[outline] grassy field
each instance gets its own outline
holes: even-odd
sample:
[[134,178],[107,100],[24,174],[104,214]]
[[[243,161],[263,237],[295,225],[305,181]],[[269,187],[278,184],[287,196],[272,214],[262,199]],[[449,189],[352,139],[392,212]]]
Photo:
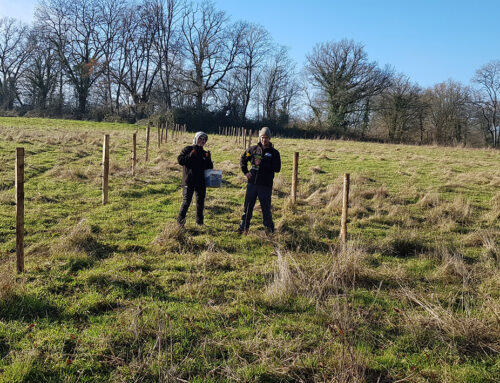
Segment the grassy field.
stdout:
[[[175,159],[183,146],[191,142],[193,134],[185,134],[159,147],[152,143],[149,163],[144,161],[145,129],[139,126],[41,119],[0,118],[0,365],[0,382],[447,382],[498,382],[500,371],[500,151],[392,145],[341,141],[272,139],[282,156],[282,172],[276,177],[273,199],[276,234],[265,236],[258,205],[249,235],[240,237],[237,232],[246,186],[238,165],[242,147],[233,138],[211,135],[208,142],[216,168],[224,170],[223,188],[207,190],[205,227],[194,225],[194,205],[190,209],[184,231],[174,222],[181,203],[180,168]],[[15,275],[15,231],[14,157],[16,146],[26,149],[26,273]],[[351,196],[348,247],[342,250],[338,243],[343,173],[351,173]],[[100,170],[103,134],[111,134],[111,167],[109,205],[101,205]],[[300,152],[298,201],[293,205],[289,197],[293,151]],[[135,178],[130,172],[132,133],[138,131],[139,162]]]

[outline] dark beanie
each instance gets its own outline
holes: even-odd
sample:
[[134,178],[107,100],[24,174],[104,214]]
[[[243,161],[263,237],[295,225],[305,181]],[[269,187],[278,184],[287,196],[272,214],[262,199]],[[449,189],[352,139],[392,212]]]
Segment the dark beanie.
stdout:
[[264,127],[260,129],[259,133],[259,137],[263,136],[267,136],[267,137],[271,138],[271,132],[269,128],[268,127]]

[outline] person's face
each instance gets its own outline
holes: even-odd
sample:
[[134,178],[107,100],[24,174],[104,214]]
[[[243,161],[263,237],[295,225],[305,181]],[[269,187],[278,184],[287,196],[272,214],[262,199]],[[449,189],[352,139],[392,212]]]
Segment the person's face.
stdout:
[[203,136],[202,136],[197,139],[197,145],[201,147],[203,147],[207,141],[207,138]]
[[264,135],[260,137],[260,141],[263,146],[268,146],[270,142],[270,138],[269,137]]

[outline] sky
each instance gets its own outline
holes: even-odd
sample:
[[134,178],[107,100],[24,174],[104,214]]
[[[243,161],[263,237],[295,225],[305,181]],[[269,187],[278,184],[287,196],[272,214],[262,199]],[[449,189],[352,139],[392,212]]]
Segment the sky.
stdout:
[[[491,61],[500,59],[500,24],[497,19],[500,14],[500,0],[244,0],[215,0],[216,7],[229,15],[232,21],[244,20],[261,25],[269,31],[275,42],[289,48],[290,55],[300,69],[316,44],[329,41],[338,41],[344,38],[363,44],[370,61],[376,61],[380,66],[391,65],[396,72],[406,74],[414,82],[426,87],[451,79],[467,85],[477,69]],[[30,23],[37,0],[0,0],[0,17],[12,17]]]

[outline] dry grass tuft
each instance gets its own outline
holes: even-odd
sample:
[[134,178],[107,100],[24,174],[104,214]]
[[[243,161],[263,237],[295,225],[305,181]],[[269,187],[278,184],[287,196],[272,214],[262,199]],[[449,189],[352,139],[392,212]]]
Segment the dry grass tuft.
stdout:
[[229,160],[226,160],[221,162],[214,164],[215,168],[216,168],[223,171],[223,173],[227,173],[233,175],[239,174],[241,172],[238,164],[234,162]]
[[423,238],[420,237],[417,231],[413,230],[404,230],[398,229],[390,233],[382,242],[381,250],[386,254],[398,257],[407,257],[414,256],[428,250],[428,248]]
[[319,156],[318,155],[318,159],[323,160],[327,160],[331,159],[324,153],[326,152],[321,152]]
[[286,302],[289,298],[301,295],[317,303],[324,303],[328,297],[356,284],[357,280],[368,275],[366,263],[365,264],[366,254],[359,246],[350,242],[345,250],[332,250],[326,257],[318,255],[315,259],[309,258],[307,267],[302,265],[291,254],[283,253],[280,249],[276,249],[277,258],[273,281],[266,290],[265,297],[272,302]]
[[500,222],[500,192],[497,192],[492,198],[490,204],[490,210],[484,214],[482,218],[487,222],[490,224]]
[[495,266],[500,266],[500,249],[498,232],[491,230],[486,230],[482,232],[481,238],[483,247],[484,248],[483,257],[486,263],[492,261]]
[[13,296],[18,290],[20,286],[19,282],[16,278],[15,270],[10,270],[5,264],[0,270],[0,301],[6,300],[9,297]]
[[443,306],[438,302],[432,301],[408,289],[404,289],[404,293],[409,301],[417,305],[422,311],[407,314],[405,324],[411,332],[420,331],[426,334],[425,336],[439,339],[444,343],[457,348],[462,352],[488,354],[494,353],[496,354],[500,353],[500,323],[497,319],[493,317],[481,319],[469,315],[468,310],[462,314]]
[[480,229],[472,232],[463,237],[462,236],[461,243],[465,246],[471,246],[478,247],[482,246],[483,242],[484,229]]
[[500,187],[500,176],[497,172],[497,175],[493,176],[492,177],[491,181],[489,182],[489,186],[498,187]]
[[185,381],[179,377],[183,376],[179,371],[180,365],[172,359],[174,336],[171,315],[162,309],[154,306],[144,308],[140,306],[125,310],[116,321],[117,328],[113,335],[103,339],[103,346],[110,351],[110,355],[106,355],[106,362],[116,364],[117,368],[114,373],[115,381],[122,382],[156,381],[160,382]]
[[234,263],[230,255],[227,253],[213,250],[212,248],[201,253],[200,257],[198,259],[198,264],[204,269],[210,271],[232,271],[235,267]]
[[467,284],[471,277],[469,268],[467,266],[464,261],[463,255],[456,251],[451,251],[446,247],[440,247],[436,252],[436,256],[441,260],[441,264],[434,272],[434,277],[438,279],[451,280],[461,280],[465,283],[462,284]]
[[315,174],[320,174],[325,173],[325,171],[321,169],[322,168],[318,165],[319,166],[314,166],[310,168],[311,172]]
[[433,208],[438,207],[441,201],[439,194],[434,192],[429,192],[427,193],[421,197],[417,203],[417,205],[423,208]]
[[52,178],[56,178],[68,180],[79,181],[85,180],[89,178],[89,174],[91,173],[91,169],[88,167],[84,169],[80,168],[69,167],[66,165],[62,166],[56,166],[47,172]]
[[[323,193],[319,195],[319,199],[315,202],[321,206],[326,205],[327,210],[335,212],[340,212],[342,207],[343,190],[343,186],[339,183],[340,184],[331,184],[327,186]],[[314,203],[314,199],[312,199],[311,202]]]
[[176,251],[180,253],[184,250],[188,250],[191,246],[191,241],[184,228],[180,226],[175,222],[170,222],[165,225],[164,229],[160,232],[153,242],[153,248],[156,253],[164,253],[170,251]]
[[275,177],[273,184],[273,191],[284,195],[285,194],[289,194],[291,189],[291,184],[287,178],[285,177],[280,173]]
[[62,237],[51,247],[51,251],[53,254],[68,253],[91,253],[98,249],[99,245],[90,225],[86,219],[82,219],[68,234]]
[[110,161],[110,165],[109,174],[116,177],[125,176],[131,174],[131,165],[129,166],[123,166],[125,165],[116,161]]
[[465,199],[460,195],[450,202],[442,203],[438,206],[431,209],[427,217],[430,223],[436,224],[438,226],[444,228],[453,229],[456,224],[462,225],[467,223],[472,219],[473,211],[470,201]]
[[313,193],[319,189],[319,187],[316,181],[310,180],[312,181],[306,182],[299,182],[298,189],[298,194],[302,196],[306,196],[306,198],[309,198]]
[[14,193],[9,193],[5,192],[7,193],[0,193],[0,204],[9,205],[15,205],[16,201],[15,198]]
[[[283,256],[281,250],[277,249],[276,251],[277,259],[275,266],[273,283],[266,289],[265,297],[274,302],[283,302],[287,300],[296,293],[296,278],[292,272],[292,267],[289,262],[294,262],[292,257]],[[297,273],[301,270],[297,267],[296,267]]]
[[374,199],[379,200],[383,200],[389,197],[389,193],[387,189],[384,187],[380,187],[378,188],[353,192],[351,195],[351,200],[355,200],[358,198],[362,198],[368,200]]

